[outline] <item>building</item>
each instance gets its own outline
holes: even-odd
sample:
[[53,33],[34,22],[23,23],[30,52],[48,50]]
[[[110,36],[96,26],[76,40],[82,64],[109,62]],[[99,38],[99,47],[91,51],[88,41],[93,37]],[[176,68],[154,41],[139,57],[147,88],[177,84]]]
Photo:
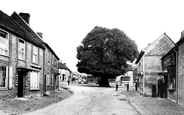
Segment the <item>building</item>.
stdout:
[[[22,13],[18,14],[14,12],[11,16],[11,17],[1,11],[0,12],[0,51],[0,74],[1,72],[0,79],[0,95],[3,96],[7,96],[7,95],[11,96],[13,95],[18,97],[33,96],[39,96],[43,94],[43,67],[44,49],[43,42],[37,35],[36,37],[34,31],[30,31],[29,22],[30,15]],[[23,19],[27,16],[27,22]]]
[[69,80],[69,78],[71,75],[71,71],[66,65],[66,63],[63,63],[59,62],[58,64],[60,76],[59,75],[59,80],[60,82],[65,81],[65,82]]
[[128,68],[126,69],[126,73],[125,74],[121,76],[121,81],[123,86],[127,86],[125,85],[129,84],[129,86],[134,86],[133,73],[133,69],[132,65],[128,64]]
[[45,56],[44,60],[45,62],[44,66],[45,64],[44,77],[44,82],[45,80],[44,85],[44,92],[51,92],[57,89],[59,89],[59,77],[60,75],[59,70],[58,63],[60,59],[59,58],[48,44],[44,42],[45,50]]
[[183,72],[184,66],[184,35],[184,31],[182,31],[180,40],[176,43],[175,47],[170,50],[167,54],[162,57],[162,61],[163,69],[164,73],[162,75],[166,78],[167,86],[167,98],[177,103],[184,105],[184,93],[183,88],[184,90],[184,83],[183,85],[184,77],[183,79],[184,74],[184,70]]
[[165,32],[163,35],[162,35],[152,43],[150,44],[145,48],[141,51],[135,63],[136,65],[137,63],[137,72],[139,79],[139,92],[144,95],[152,95],[152,88],[153,84],[157,84],[158,79],[162,76],[158,74],[158,73],[162,72],[161,59],[162,56],[166,54],[169,50],[173,48],[175,44],[174,43],[168,36]]

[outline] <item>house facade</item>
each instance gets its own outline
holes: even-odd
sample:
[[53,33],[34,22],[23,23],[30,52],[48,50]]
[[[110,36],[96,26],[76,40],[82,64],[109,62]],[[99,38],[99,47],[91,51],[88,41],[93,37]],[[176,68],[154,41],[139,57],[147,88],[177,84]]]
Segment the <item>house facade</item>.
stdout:
[[60,73],[59,72],[58,63],[60,59],[59,58],[52,49],[47,43],[44,43],[45,49],[45,58],[44,62],[45,61],[44,79],[45,83],[44,81],[45,88],[44,86],[45,89],[44,90],[45,92],[49,92],[53,91],[57,89],[59,89],[59,77]]
[[71,70],[67,67],[65,63],[59,62],[58,64],[60,76],[59,77],[59,81],[61,82],[65,82],[69,80],[69,76],[71,76]]
[[[44,51],[43,41],[37,38],[29,31],[24,27],[18,21],[26,23],[21,16],[21,14],[18,15],[18,14],[14,12],[11,17],[1,11],[0,12],[0,45],[1,49],[0,47],[1,52],[0,57],[0,72],[1,76],[0,81],[0,92],[1,96],[9,95],[13,95],[18,97],[31,96],[38,96],[43,94],[43,69]],[[27,15],[29,20],[29,14],[25,14]]]
[[162,76],[158,74],[158,73],[162,71],[161,61],[161,57],[167,53],[168,51],[174,47],[174,42],[170,39],[166,33],[165,33],[157,39],[152,43],[150,44],[145,48],[141,51],[135,63],[136,65],[137,63],[137,72],[139,80],[139,92],[144,95],[152,95],[152,88],[153,84],[157,84],[157,80]]
[[184,105],[184,93],[183,88],[184,90],[184,83],[183,85],[184,80],[183,75],[184,77],[184,70],[183,72],[184,66],[184,31],[182,31],[180,40],[176,43],[175,47],[172,49],[164,56],[162,58],[163,69],[165,72],[164,76],[166,77],[168,82],[167,83],[167,93],[168,97],[167,98],[177,103]]
[[133,69],[132,65],[128,65],[128,69],[127,67],[126,72],[125,74],[121,76],[121,85],[123,86],[127,86],[125,85],[129,84],[129,86],[134,86],[133,75]]

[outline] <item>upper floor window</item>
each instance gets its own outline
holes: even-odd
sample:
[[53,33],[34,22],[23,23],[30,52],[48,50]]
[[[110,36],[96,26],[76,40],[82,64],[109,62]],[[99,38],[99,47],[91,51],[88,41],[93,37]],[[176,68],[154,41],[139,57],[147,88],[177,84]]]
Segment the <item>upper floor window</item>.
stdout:
[[0,30],[0,54],[8,56],[9,52],[8,43],[9,45],[8,33],[4,32],[6,31]]
[[18,54],[18,58],[22,60],[25,60],[25,41],[24,41],[20,39],[19,38],[19,43]]
[[52,63],[54,66],[55,59],[53,54],[52,57]]
[[32,60],[33,63],[38,64],[38,47],[34,46],[33,47]]

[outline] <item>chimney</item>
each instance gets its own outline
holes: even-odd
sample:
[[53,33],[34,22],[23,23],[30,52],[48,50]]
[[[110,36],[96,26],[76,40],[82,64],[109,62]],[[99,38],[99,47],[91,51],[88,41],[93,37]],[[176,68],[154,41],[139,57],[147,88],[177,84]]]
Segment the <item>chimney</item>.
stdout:
[[181,33],[181,38],[179,39],[183,39],[184,37],[184,29]]
[[37,34],[41,37],[39,38],[44,39],[42,38],[43,36],[42,32],[37,32]]
[[30,19],[30,14],[28,13],[19,13],[19,14],[24,20],[27,24],[31,24],[29,23]]

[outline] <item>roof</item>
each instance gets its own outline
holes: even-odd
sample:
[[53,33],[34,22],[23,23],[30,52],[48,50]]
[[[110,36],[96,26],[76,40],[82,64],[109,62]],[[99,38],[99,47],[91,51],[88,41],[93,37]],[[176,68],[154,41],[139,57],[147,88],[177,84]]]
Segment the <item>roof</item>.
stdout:
[[129,71],[133,71],[133,69],[132,65],[128,64],[128,66],[126,70]]
[[138,63],[144,54],[147,55],[161,55],[161,56],[163,55],[175,46],[175,44],[165,32],[163,35],[162,35],[157,39],[142,50],[139,55],[135,63],[136,64]]
[[58,64],[58,68],[60,69],[64,69],[70,71],[71,73],[71,70],[64,64],[60,62]]
[[144,54],[145,52],[142,50],[139,55],[135,63],[136,65],[138,63]]
[[22,34],[26,34],[25,35],[24,39],[34,44],[35,45],[44,49],[43,42],[40,37],[41,36],[37,35],[38,34],[34,32],[32,28],[31,30],[31,27],[18,15],[15,11],[11,16],[11,18],[17,22],[19,26],[20,25],[21,26],[21,30],[25,32]]
[[44,43],[49,50],[53,53],[58,60],[61,60],[59,58],[52,49],[48,44],[44,42]]

